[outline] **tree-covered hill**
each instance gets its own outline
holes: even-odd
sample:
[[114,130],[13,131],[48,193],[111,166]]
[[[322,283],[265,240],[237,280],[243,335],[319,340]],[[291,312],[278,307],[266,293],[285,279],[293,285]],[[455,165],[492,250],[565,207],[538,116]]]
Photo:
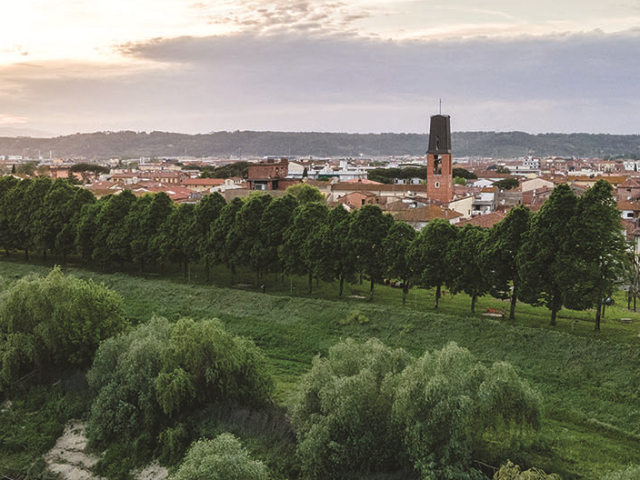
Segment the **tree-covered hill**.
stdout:
[[[216,132],[194,135],[164,132],[149,132],[121,131],[77,134],[52,138],[0,137],[0,155],[19,155],[32,157],[52,155],[56,157],[84,157],[94,159],[176,156],[217,156],[221,157],[236,156],[339,156],[352,157],[362,156],[424,155],[428,144],[428,135],[416,133],[357,134],[312,132],[262,132],[252,131]],[[455,132],[452,141],[455,156],[502,157],[524,156],[529,154],[586,157],[596,157],[640,154],[640,135],[570,134],[556,134],[550,133],[534,135],[522,132]]]

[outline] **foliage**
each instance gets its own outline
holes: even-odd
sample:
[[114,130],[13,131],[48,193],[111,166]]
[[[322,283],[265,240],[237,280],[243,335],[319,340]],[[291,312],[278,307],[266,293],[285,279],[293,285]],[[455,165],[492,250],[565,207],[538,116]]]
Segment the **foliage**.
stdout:
[[357,256],[356,264],[361,271],[370,278],[370,300],[373,299],[374,288],[375,282],[379,282],[383,279],[386,266],[385,252],[383,242],[394,222],[393,217],[383,212],[378,205],[365,205],[353,214],[349,229],[349,235],[352,244],[353,254]]
[[390,229],[388,234],[384,239],[382,243],[390,278],[396,278],[402,280],[403,296],[403,306],[406,301],[406,297],[414,277],[414,269],[407,254],[411,243],[415,240],[417,233],[415,229],[409,225],[403,222],[394,222]]
[[341,325],[349,325],[356,324],[363,325],[369,323],[369,318],[364,315],[361,311],[356,310],[349,313],[346,318],[342,319],[340,322]]
[[515,465],[509,460],[506,465],[502,465],[498,472],[494,475],[493,480],[560,480],[559,476],[555,474],[550,474],[548,475],[543,471],[536,469],[530,469],[522,472],[518,465]]
[[519,291],[519,280],[517,258],[524,242],[525,235],[528,230],[531,213],[526,206],[518,206],[511,209],[505,218],[491,228],[484,248],[482,252],[482,263],[485,268],[485,274],[488,278],[490,292],[492,296],[503,299],[511,298],[510,319],[514,320],[515,308]]
[[640,478],[640,466],[628,466],[627,468],[616,471],[604,476],[601,480],[634,480]]
[[300,382],[300,402],[294,411],[293,420],[299,440],[299,452],[304,473],[311,478],[345,478],[349,472],[391,472],[406,467],[410,462],[425,478],[444,479],[482,478],[471,469],[471,460],[492,461],[525,435],[540,429],[541,399],[526,382],[521,380],[509,364],[500,361],[489,368],[474,360],[467,350],[452,343],[440,351],[415,359],[402,350],[391,350],[374,338],[363,344],[358,344],[351,340],[336,345],[330,349],[328,358],[315,357],[312,369]]
[[7,388],[26,372],[35,369],[41,371],[70,364],[84,365],[90,362],[101,341],[126,330],[128,323],[123,316],[123,306],[121,297],[105,286],[63,275],[59,268],[54,268],[45,279],[35,277],[19,280],[2,295],[0,314],[0,387]]
[[540,428],[541,412],[541,398],[526,382],[520,379],[511,365],[504,362],[494,363],[491,369],[474,360],[469,351],[451,343],[442,350],[431,354],[427,353],[407,367],[400,376],[393,408],[394,419],[402,425],[404,433],[403,441],[408,454],[418,470],[428,478],[475,478],[464,474],[470,470],[472,460],[488,461],[496,452],[496,446],[509,447],[520,435]]
[[330,349],[328,358],[315,357],[311,371],[300,380],[300,399],[293,413],[293,423],[298,435],[300,456],[303,470],[310,478],[346,478],[349,472],[368,471],[392,471],[401,467],[405,459],[401,447],[401,431],[392,424],[391,413],[394,392],[397,382],[397,375],[410,361],[410,357],[403,349],[392,350],[374,338],[360,345],[351,340],[336,345]]
[[486,278],[484,266],[482,262],[482,253],[485,246],[487,233],[486,229],[466,224],[458,233],[457,239],[452,244],[446,255],[451,275],[447,283],[453,294],[463,291],[472,298],[471,312],[475,312],[475,305],[478,297],[485,295],[490,290]]
[[252,460],[247,450],[243,448],[239,440],[230,433],[224,433],[211,440],[200,440],[192,444],[183,462],[175,474],[171,476],[169,480],[267,480],[269,476],[267,469],[261,461]]
[[[495,182],[493,185],[499,189],[505,191],[511,190],[518,187],[519,183],[518,179],[514,178],[506,178]],[[497,172],[500,173],[509,173],[508,171],[506,172]]]
[[458,229],[443,219],[435,219],[428,223],[410,245],[407,254],[409,263],[413,270],[414,283],[426,288],[436,288],[435,307],[438,308],[441,291],[441,287],[450,280],[451,274],[447,259],[447,253],[452,247],[458,235]]
[[458,167],[454,167],[452,171],[452,174],[454,178],[462,178],[467,180],[476,179],[477,179],[477,175],[474,173],[463,168]]
[[418,178],[426,181],[426,169],[423,167],[407,167],[405,168],[376,168],[368,171],[367,178],[372,181],[375,181],[386,184],[392,184],[398,179],[406,180],[414,178]]
[[525,242],[517,258],[522,289],[521,297],[525,302],[535,305],[544,304],[551,312],[551,324],[555,325],[557,313],[565,302],[568,285],[572,285],[575,279],[571,260],[575,245],[572,241],[572,232],[571,228],[576,211],[577,199],[573,192],[567,184],[562,184],[555,187],[549,198],[531,219],[530,228],[525,237]]
[[188,438],[188,435],[174,435],[183,419],[208,405],[225,402],[256,406],[265,401],[273,385],[265,372],[263,355],[250,341],[229,335],[217,320],[195,322],[188,319],[182,319],[172,325],[166,319],[156,318],[126,335],[110,339],[101,345],[88,378],[90,386],[97,396],[92,407],[89,428],[89,437],[92,443],[102,448],[124,442],[146,445],[148,456],[161,440],[164,446],[172,450],[177,449],[170,438]]
[[322,203],[326,202],[325,196],[323,195],[317,187],[312,186],[305,183],[300,183],[289,186],[286,190],[286,193],[291,195],[301,204],[312,202],[317,202]]

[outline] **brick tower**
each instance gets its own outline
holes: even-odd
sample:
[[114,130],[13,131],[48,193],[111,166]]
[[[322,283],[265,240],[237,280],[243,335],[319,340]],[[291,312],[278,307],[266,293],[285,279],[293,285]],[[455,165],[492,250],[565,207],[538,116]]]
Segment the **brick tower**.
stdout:
[[450,116],[446,115],[433,115],[430,121],[429,146],[427,153],[427,195],[429,199],[447,203],[453,201],[453,186],[451,142],[450,121]]

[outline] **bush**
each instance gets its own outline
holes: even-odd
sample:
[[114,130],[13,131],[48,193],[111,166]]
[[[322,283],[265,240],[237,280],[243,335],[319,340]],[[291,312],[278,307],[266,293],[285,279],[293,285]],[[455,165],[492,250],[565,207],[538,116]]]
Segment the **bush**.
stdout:
[[395,350],[385,347],[378,339],[372,339],[361,345],[351,340],[336,345],[330,349],[328,358],[315,357],[311,371],[302,378],[300,403],[294,409],[293,420],[299,442],[299,453],[305,473],[313,478],[346,478],[347,472],[362,471],[392,471],[401,467],[404,462],[401,445],[401,433],[391,422],[391,411],[398,373],[404,369],[411,359],[410,355],[401,349]]
[[534,468],[521,472],[519,466],[514,464],[509,460],[506,465],[501,466],[498,472],[497,471],[493,478],[495,480],[560,480],[559,476],[555,474],[551,474],[547,475],[545,472]]
[[175,474],[169,480],[267,480],[269,476],[266,468],[262,462],[251,459],[248,453],[242,446],[239,440],[231,434],[224,433],[212,440],[201,440],[194,443],[190,448],[182,464]]
[[70,365],[85,365],[90,362],[101,341],[125,330],[129,324],[123,316],[123,302],[120,296],[103,285],[97,285],[90,280],[84,281],[71,276],[66,276],[56,267],[45,278],[29,277],[18,281],[4,292],[0,301],[0,390],[9,386],[25,373],[35,369],[39,371]]
[[180,442],[186,447],[191,439],[183,424],[188,416],[210,404],[227,403],[257,406],[266,400],[272,389],[272,382],[265,372],[264,359],[260,351],[250,341],[233,336],[225,331],[218,320],[195,322],[189,319],[182,319],[171,325],[166,319],[157,318],[127,334],[105,341],[98,350],[94,364],[88,375],[89,384],[97,395],[91,410],[88,432],[91,443],[101,448],[120,442],[134,442],[143,437],[149,440],[142,445],[149,455],[160,445],[160,455],[167,461],[174,461],[181,452]]
[[293,414],[293,423],[299,439],[299,454],[305,474],[312,478],[344,478],[350,474],[369,472],[391,472],[412,465],[426,479],[483,479],[481,472],[471,469],[472,460],[491,461],[529,433],[540,428],[541,398],[524,382],[520,380],[511,366],[501,362],[488,368],[473,359],[470,352],[452,343],[440,351],[414,359],[402,350],[392,350],[374,338],[361,345],[349,340],[330,349],[328,358],[315,357],[312,369],[301,381],[301,399]]
[[635,480],[640,478],[640,466],[630,466],[624,469],[613,472],[603,477],[602,480]]
[[365,316],[362,312],[358,311],[351,311],[347,317],[340,321],[340,325],[344,326],[348,325],[355,324],[363,325],[369,323],[369,318]]

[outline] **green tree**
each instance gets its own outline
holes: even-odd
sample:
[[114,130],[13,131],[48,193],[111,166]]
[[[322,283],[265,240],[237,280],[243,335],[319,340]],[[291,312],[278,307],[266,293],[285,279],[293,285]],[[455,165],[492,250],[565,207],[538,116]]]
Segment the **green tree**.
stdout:
[[520,379],[511,365],[500,361],[488,367],[475,360],[468,350],[451,343],[439,351],[425,354],[406,368],[400,375],[393,407],[393,416],[404,431],[403,442],[410,459],[425,478],[447,479],[452,478],[466,479],[483,478],[479,473],[472,470],[472,460],[492,462],[494,458],[509,450],[526,435],[535,433],[541,427],[541,397],[524,381]]
[[227,235],[226,244],[228,250],[227,254],[231,256],[231,262],[235,265],[243,265],[251,268],[256,274],[256,284],[260,285],[260,279],[268,263],[267,253],[263,244],[260,229],[264,211],[272,200],[271,196],[267,194],[261,194],[248,197],[236,215],[235,222]]
[[189,319],[182,319],[173,325],[165,319],[154,318],[150,323],[140,326],[126,335],[110,339],[102,343],[87,377],[91,388],[97,395],[92,406],[88,432],[90,441],[101,449],[117,443],[148,443],[151,451],[189,416],[209,405],[223,403],[259,406],[265,402],[272,390],[272,379],[266,374],[264,357],[251,341],[230,335],[217,320],[195,322]]
[[474,173],[467,170],[463,168],[458,167],[454,167],[452,171],[453,177],[456,178],[462,178],[468,180],[473,179],[477,179],[477,175]]
[[475,312],[475,307],[478,297],[485,295],[489,290],[489,286],[482,261],[482,257],[488,232],[484,228],[466,224],[459,232],[455,241],[447,253],[447,257],[452,273],[448,283],[450,289],[454,294],[462,291],[471,297],[471,313]]
[[405,222],[395,222],[391,228],[388,235],[383,241],[383,246],[388,267],[388,273],[391,278],[397,278],[402,281],[403,295],[403,305],[405,305],[407,295],[410,288],[414,275],[414,271],[413,266],[409,260],[408,253],[410,246],[417,236],[416,230]]
[[28,216],[27,201],[27,191],[32,183],[33,179],[23,179],[7,192],[5,199],[5,219],[7,227],[6,237],[9,250],[15,250],[20,249],[24,250],[25,259],[29,261],[29,253],[31,249],[31,221]]
[[133,260],[139,262],[141,272],[145,271],[145,265],[151,263],[155,264],[161,257],[160,247],[159,243],[154,240],[159,233],[161,226],[171,214],[175,207],[171,198],[164,191],[150,195],[144,195],[150,197],[150,201],[138,201],[138,209],[131,211],[136,213],[130,221],[128,228],[131,233],[132,240],[131,244]]
[[310,478],[322,478],[335,479],[348,478],[350,473],[379,472],[392,472],[404,467],[406,460],[402,447],[402,432],[392,422],[391,412],[399,374],[411,361],[411,356],[402,349],[394,350],[384,346],[378,339],[370,339],[364,344],[357,344],[351,339],[331,347],[328,358],[315,357],[311,371],[300,380],[300,399],[294,410],[292,419],[298,438],[298,450],[304,473]]
[[193,224],[190,230],[190,242],[194,242],[191,248],[196,250],[199,258],[205,259],[205,269],[206,281],[209,282],[210,278],[210,271],[211,251],[216,247],[210,244],[211,238],[211,233],[215,220],[219,217],[222,210],[226,204],[226,201],[219,192],[215,192],[205,196],[196,205],[194,211]]
[[435,219],[428,223],[410,245],[408,252],[409,262],[414,270],[415,282],[425,288],[436,288],[435,301],[435,307],[437,310],[441,294],[441,287],[450,280],[452,270],[447,259],[447,254],[457,237],[458,229],[443,219]]
[[42,373],[54,368],[71,364],[84,365],[91,361],[100,342],[125,330],[128,324],[123,315],[123,301],[117,294],[104,286],[63,275],[59,268],[54,268],[46,278],[27,278],[17,281],[7,292],[2,300],[0,322],[0,389],[9,385],[27,371],[35,370]]
[[236,220],[236,214],[242,207],[244,200],[240,197],[236,197],[222,208],[219,216],[215,221],[210,231],[209,246],[210,264],[224,263],[231,272],[233,277],[236,271],[236,264],[233,262],[234,258],[232,255],[231,247],[227,245],[228,234],[232,229]]
[[294,210],[298,206],[298,202],[292,195],[287,195],[275,199],[268,204],[264,210],[260,223],[259,234],[261,239],[262,255],[265,271],[272,273],[282,273],[284,268],[281,260],[278,254],[278,250],[284,242],[283,237],[292,220]]
[[326,203],[325,197],[320,191],[317,187],[314,187],[305,183],[300,183],[289,186],[286,190],[286,193],[291,195],[297,200],[299,204],[303,204],[311,202]]
[[599,180],[579,198],[575,215],[570,225],[573,249],[570,253],[574,280],[568,287],[566,297],[567,307],[577,309],[596,308],[595,330],[600,331],[601,316],[604,306],[603,301],[612,294],[624,271],[625,255],[626,246],[622,231],[621,219],[616,200],[613,195],[613,186],[604,180]]
[[46,234],[49,221],[46,209],[45,198],[52,186],[52,182],[50,178],[35,178],[29,185],[25,191],[20,210],[19,217],[26,225],[26,233],[25,238],[27,243],[24,246],[26,250],[39,250],[42,252],[45,262],[47,257],[47,249]]
[[12,212],[15,206],[10,203],[10,196],[9,192],[19,184],[20,180],[12,176],[0,177],[0,248],[4,248],[6,256],[9,256],[10,251],[16,248],[14,235],[11,229]]
[[[119,261],[122,267],[124,261],[131,261],[131,240],[128,236],[125,227],[125,222],[130,210],[137,204],[137,197],[129,190],[125,190],[118,194],[104,197],[100,200],[100,207],[95,220],[96,230],[94,240],[94,250],[91,257],[103,266],[112,261]],[[85,214],[91,213],[92,209],[88,209]]]
[[169,480],[268,480],[269,476],[266,466],[260,461],[252,460],[247,450],[243,448],[239,440],[230,433],[224,433],[212,440],[200,440],[192,444],[183,462],[175,474],[171,476]]
[[376,205],[365,205],[353,214],[349,233],[354,254],[357,258],[356,265],[370,278],[370,300],[373,300],[375,282],[382,281],[386,266],[385,252],[383,246],[383,242],[394,222],[393,217],[385,213]]
[[188,248],[192,245],[190,235],[194,220],[194,210],[195,208],[193,204],[181,204],[174,208],[162,224],[152,241],[152,250],[159,252],[160,260],[178,263],[184,267],[184,278],[188,278],[189,264],[192,259],[196,258],[197,252]]
[[482,254],[482,263],[489,282],[490,292],[494,297],[503,299],[510,298],[510,310],[509,319],[513,320],[515,316],[515,311],[520,285],[518,270],[517,256],[521,249],[528,231],[531,213],[526,206],[517,206],[509,211],[506,217],[500,222],[494,225],[491,229]]
[[519,181],[515,178],[505,178],[494,183],[493,185],[501,190],[507,191],[518,187],[519,185]]
[[550,196],[537,213],[532,216],[530,227],[521,250],[517,258],[521,289],[521,298],[526,302],[533,305],[545,305],[551,312],[551,325],[556,325],[556,315],[564,304],[568,287],[575,282],[574,267],[571,257],[577,245],[574,243],[572,231],[573,219],[576,213],[577,199],[568,185],[562,184],[555,187]]
[[313,286],[312,282],[313,278],[321,273],[321,263],[324,258],[322,250],[322,230],[328,215],[328,208],[324,204],[312,202],[300,205],[294,210],[291,223],[283,235],[283,243],[277,251],[287,273],[295,275],[308,275],[308,293],[312,293]]
[[322,250],[321,277],[328,281],[338,280],[339,286],[339,297],[342,298],[344,290],[344,285],[345,281],[350,281],[354,278],[356,270],[354,250],[352,247],[352,239],[349,235],[350,227],[352,216],[341,204],[329,211],[328,218],[320,233]]

